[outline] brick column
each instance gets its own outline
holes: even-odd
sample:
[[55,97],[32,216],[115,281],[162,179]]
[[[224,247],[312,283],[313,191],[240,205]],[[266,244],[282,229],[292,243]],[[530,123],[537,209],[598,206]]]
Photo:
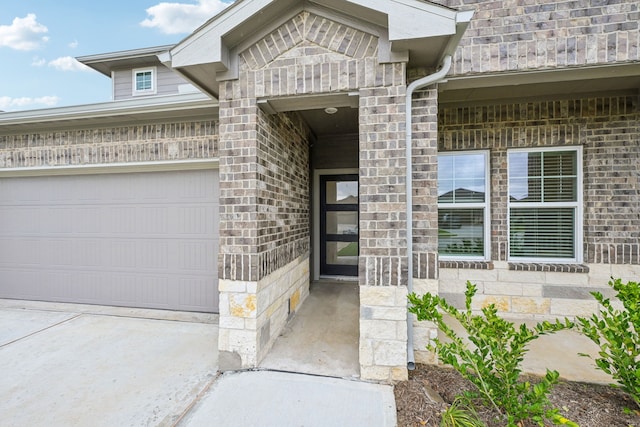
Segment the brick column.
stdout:
[[404,115],[405,86],[391,86],[369,89],[361,89],[360,94],[360,259],[359,272],[361,313],[360,318],[360,344],[359,348],[361,375],[363,379],[391,382],[406,379],[407,305],[407,291],[406,192],[405,179],[406,173]]
[[290,316],[308,295],[309,275],[309,130],[297,114],[268,115],[259,109],[255,98],[228,99],[226,94],[237,94],[233,87],[239,82],[231,82],[221,86],[220,109],[220,237],[219,272],[220,309],[219,332],[220,370],[256,367],[269,350]]
[[[412,160],[413,194],[413,289],[417,294],[439,293],[438,242],[438,221],[437,166],[438,144],[438,101],[437,87],[434,85],[414,93],[412,104]],[[413,315],[414,322],[413,326],[414,344],[414,355],[417,362],[430,363],[434,362],[434,355],[425,349],[429,341],[437,336],[437,327],[427,322],[418,322]]]
[[254,166],[257,162],[257,116],[258,108],[255,99],[226,100],[221,96],[219,113],[220,121],[220,221],[219,278],[220,306],[219,334],[220,368],[226,370],[257,365],[258,336],[257,325],[257,292],[258,270],[257,237],[257,207],[256,202],[258,181]]

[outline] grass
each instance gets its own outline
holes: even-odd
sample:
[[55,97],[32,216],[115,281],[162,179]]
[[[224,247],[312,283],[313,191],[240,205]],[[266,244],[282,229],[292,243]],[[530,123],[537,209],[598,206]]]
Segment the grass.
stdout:
[[352,242],[340,250],[338,252],[338,256],[358,256],[358,246],[357,242]]

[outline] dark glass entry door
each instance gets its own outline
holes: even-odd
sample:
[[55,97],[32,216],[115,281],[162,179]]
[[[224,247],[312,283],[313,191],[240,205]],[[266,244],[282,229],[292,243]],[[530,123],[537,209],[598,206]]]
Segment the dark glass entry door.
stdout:
[[320,275],[335,275],[358,276],[359,234],[358,195],[358,175],[326,175],[320,177]]

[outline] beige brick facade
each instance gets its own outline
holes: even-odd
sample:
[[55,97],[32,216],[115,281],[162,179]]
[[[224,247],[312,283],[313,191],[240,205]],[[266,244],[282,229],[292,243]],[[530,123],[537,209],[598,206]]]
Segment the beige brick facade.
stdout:
[[128,163],[170,161],[218,158],[218,119],[203,121],[172,122],[122,126],[114,126],[91,129],[75,130],[69,125],[69,130],[45,131],[4,135],[0,135],[0,167],[4,169],[17,168],[35,168],[65,166],[83,166]]
[[[220,193],[220,243],[218,264],[220,283],[220,357],[222,369],[256,367],[308,294],[313,243],[312,210],[313,145],[318,140],[300,112],[309,99],[357,99],[358,127],[357,144],[359,180],[359,252],[358,281],[360,286],[359,355],[362,379],[391,382],[407,378],[407,321],[413,322],[416,362],[433,362],[435,357],[424,348],[438,334],[433,325],[407,317],[407,290],[411,273],[416,293],[436,292],[461,307],[467,279],[479,285],[474,309],[494,303],[505,317],[539,319],[590,314],[597,307],[588,292],[602,290],[611,276],[635,281],[640,273],[640,113],[638,88],[606,89],[616,81],[601,70],[613,65],[636,66],[640,60],[640,0],[436,0],[437,4],[476,12],[455,53],[448,80],[466,83],[471,97],[475,81],[491,81],[499,90],[501,77],[517,75],[520,79],[497,99],[448,98],[446,83],[424,87],[413,94],[410,111],[406,111],[407,83],[434,71],[407,52],[391,49],[408,41],[390,42],[389,23],[375,15],[374,23],[308,2],[300,2],[300,9],[234,40],[224,54],[235,57],[227,69],[219,68],[198,82],[216,81],[211,92],[219,101],[218,117],[159,121],[78,129],[78,125],[52,124],[51,130],[0,132],[0,166],[2,170],[219,159]],[[511,262],[509,256],[507,151],[512,148],[581,147],[584,185],[581,263],[568,264]],[[490,256],[485,260],[438,260],[438,153],[487,149],[489,153],[490,195]],[[593,90],[575,85],[564,94],[524,92],[529,75],[542,73],[559,88],[564,80],[553,80],[559,71],[565,76],[583,70],[600,70]],[[411,117],[412,218],[407,218],[406,145],[408,113]],[[288,110],[267,108],[270,102],[297,106]],[[331,147],[340,147],[342,140],[357,140],[337,134]],[[323,169],[344,168],[343,164],[330,165],[325,157]],[[412,227],[413,241],[407,242],[407,223]],[[239,15],[251,0],[247,0],[235,9]]]
[[436,2],[450,7],[475,10],[474,17],[454,57],[454,74],[485,73],[511,71],[528,71],[540,69],[561,68],[640,60],[640,13],[637,1],[631,0],[594,1],[588,0],[542,0],[533,2],[522,0],[440,0]]

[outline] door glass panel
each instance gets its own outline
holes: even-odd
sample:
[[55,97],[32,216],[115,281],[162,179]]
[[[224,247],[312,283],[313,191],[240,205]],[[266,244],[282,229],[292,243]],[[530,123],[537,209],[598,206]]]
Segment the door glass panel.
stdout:
[[358,204],[358,181],[326,181],[326,204]]
[[336,265],[358,265],[358,242],[326,242],[326,263]]
[[326,212],[326,234],[333,235],[358,235],[358,212],[340,211],[332,211],[330,212]]
[[354,174],[346,174],[342,175],[326,175],[321,177],[320,188],[320,275],[357,276],[358,272],[359,236],[359,216],[358,207],[359,197],[358,176]]

